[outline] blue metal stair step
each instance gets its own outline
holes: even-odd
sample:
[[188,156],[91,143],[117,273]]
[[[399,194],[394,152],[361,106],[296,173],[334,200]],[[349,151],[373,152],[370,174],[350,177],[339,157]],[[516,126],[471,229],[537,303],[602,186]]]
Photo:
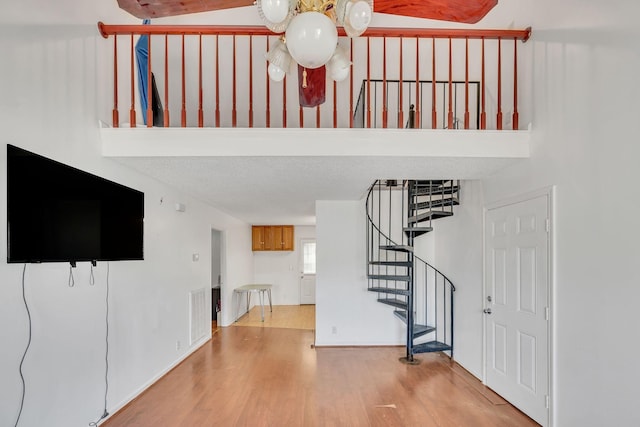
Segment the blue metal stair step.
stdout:
[[[432,326],[418,324],[414,324],[413,339],[427,334],[436,330],[436,328]],[[405,324],[407,323],[406,316],[406,311],[394,311],[394,315],[401,319]]]
[[438,207],[455,205],[459,205],[459,200],[456,198],[446,198],[442,199],[412,203],[409,205],[409,209],[416,210],[420,210],[434,208]]
[[381,298],[376,300],[378,301],[378,302],[389,305],[406,310],[407,308],[407,303],[404,301],[399,299],[393,298]]
[[446,211],[430,211],[418,215],[412,216],[408,218],[408,223],[417,223],[430,220],[431,219],[436,219],[444,217],[452,216],[454,212]]
[[405,275],[391,275],[375,274],[371,274],[367,276],[369,279],[382,280],[397,281],[401,281],[408,282],[412,280],[411,276]]
[[395,251],[400,252],[405,252],[409,253],[413,252],[413,247],[406,245],[381,245],[379,248],[383,250]]
[[369,264],[372,265],[388,266],[405,267],[411,267],[412,263],[408,261],[370,261]]
[[409,295],[409,290],[405,289],[392,288],[384,287],[371,287],[367,289],[372,292],[384,293],[391,294],[401,295],[405,296]]
[[437,341],[431,341],[429,342],[423,343],[413,346],[413,354],[433,352],[437,352],[442,351],[451,350],[451,346],[441,342]]
[[434,185],[430,186],[421,186],[415,187],[410,190],[410,196],[423,196],[434,195],[451,194],[455,193],[459,190],[459,186],[453,185]]
[[413,235],[413,237],[417,237],[423,234],[433,231],[433,227],[404,227],[403,230],[406,235],[409,236]]

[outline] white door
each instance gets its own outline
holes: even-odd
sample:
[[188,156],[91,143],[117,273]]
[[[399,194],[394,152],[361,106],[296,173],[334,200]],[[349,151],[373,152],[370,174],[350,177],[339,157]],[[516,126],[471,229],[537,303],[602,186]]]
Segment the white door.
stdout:
[[300,300],[300,304],[315,304],[316,265],[316,243],[314,239],[302,239],[301,242],[302,254],[301,261]]
[[485,222],[485,352],[485,381],[487,385],[541,425],[548,425],[549,363],[548,317],[549,309],[549,228],[550,224],[549,193],[536,197],[486,210]]

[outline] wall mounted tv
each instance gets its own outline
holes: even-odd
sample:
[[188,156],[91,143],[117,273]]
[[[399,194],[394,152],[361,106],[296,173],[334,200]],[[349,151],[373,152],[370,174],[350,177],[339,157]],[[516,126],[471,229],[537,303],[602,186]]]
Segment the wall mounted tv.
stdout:
[[7,255],[9,263],[69,262],[74,266],[76,262],[87,261],[143,260],[143,239],[144,193],[8,144],[7,149]]

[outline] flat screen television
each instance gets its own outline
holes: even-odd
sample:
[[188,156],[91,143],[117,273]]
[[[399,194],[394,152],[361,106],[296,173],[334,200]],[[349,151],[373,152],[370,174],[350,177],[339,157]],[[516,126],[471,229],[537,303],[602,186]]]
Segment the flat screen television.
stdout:
[[7,262],[13,263],[69,262],[73,265],[77,262],[88,261],[143,260],[144,193],[14,146],[7,144]]

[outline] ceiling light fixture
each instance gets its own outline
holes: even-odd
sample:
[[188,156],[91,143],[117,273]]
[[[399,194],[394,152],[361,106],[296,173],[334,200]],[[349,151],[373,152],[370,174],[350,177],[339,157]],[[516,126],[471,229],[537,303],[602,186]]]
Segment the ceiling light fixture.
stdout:
[[366,30],[371,20],[373,8],[373,0],[257,0],[257,8],[265,26],[275,33],[284,33],[265,55],[269,63],[268,74],[272,80],[281,81],[290,69],[292,60],[304,68],[315,69],[326,65],[330,77],[338,82],[348,76],[351,64],[344,48],[339,46],[336,24],[342,26],[349,37],[358,37]]

